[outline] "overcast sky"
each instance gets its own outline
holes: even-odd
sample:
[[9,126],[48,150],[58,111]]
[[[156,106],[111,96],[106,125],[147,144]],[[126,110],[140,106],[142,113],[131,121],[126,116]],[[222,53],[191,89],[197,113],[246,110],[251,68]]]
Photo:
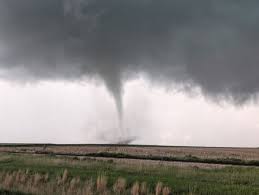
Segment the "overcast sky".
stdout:
[[[118,128],[118,119],[115,104],[112,97],[107,91],[104,85],[85,82],[78,83],[72,82],[46,82],[35,84],[27,84],[23,85],[4,81],[0,81],[0,94],[1,98],[0,105],[0,129],[1,131],[0,142],[67,143],[113,143],[119,140],[120,131]],[[124,106],[124,126],[127,130],[127,136],[136,138],[133,143],[140,144],[185,145],[216,146],[250,146],[257,147],[259,134],[259,104],[251,104],[240,107],[236,107],[227,103],[218,104],[207,100],[198,93],[190,95],[153,86],[145,80],[140,78],[126,83],[123,96]]]
[[22,0],[0,0],[0,7],[0,116],[1,142],[102,143],[100,142],[112,143],[128,138],[134,140],[133,143],[180,145],[251,146],[258,146],[258,115],[259,75],[259,1],[213,0],[109,0]]

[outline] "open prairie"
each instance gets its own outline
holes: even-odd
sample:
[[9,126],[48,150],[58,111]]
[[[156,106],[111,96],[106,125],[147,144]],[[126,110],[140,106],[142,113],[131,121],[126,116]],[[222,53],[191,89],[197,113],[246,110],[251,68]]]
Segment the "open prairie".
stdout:
[[259,169],[258,165],[259,155],[259,149],[253,148],[214,148],[192,147],[147,146],[113,145],[49,145],[45,144],[37,145],[14,145],[0,145],[0,192],[3,194],[130,194],[134,195],[145,194],[163,195],[176,194],[259,194]]
[[81,156],[95,157],[118,158],[153,160],[175,161],[186,162],[193,162],[222,164],[253,165],[259,165],[259,148],[244,148],[210,147],[195,147],[173,146],[154,146],[132,145],[64,145],[42,144],[20,144],[6,145],[2,144],[4,145],[0,145],[0,152],[23,153],[51,154],[56,155]]

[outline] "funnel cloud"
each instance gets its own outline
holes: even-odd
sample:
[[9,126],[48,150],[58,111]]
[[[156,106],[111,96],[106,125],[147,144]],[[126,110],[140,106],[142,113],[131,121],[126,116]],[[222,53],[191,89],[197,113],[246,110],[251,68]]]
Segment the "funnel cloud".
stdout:
[[227,0],[198,0],[194,1],[186,0],[85,0],[0,0],[0,76],[5,79],[29,81],[42,80],[78,80],[86,77],[102,79],[110,93],[115,99],[120,119],[123,113],[123,107],[122,98],[124,81],[142,73],[146,75],[152,81],[169,85],[173,83],[185,86],[198,86],[205,96],[227,100],[239,104],[255,98],[259,90],[259,2],[255,0],[245,1]]

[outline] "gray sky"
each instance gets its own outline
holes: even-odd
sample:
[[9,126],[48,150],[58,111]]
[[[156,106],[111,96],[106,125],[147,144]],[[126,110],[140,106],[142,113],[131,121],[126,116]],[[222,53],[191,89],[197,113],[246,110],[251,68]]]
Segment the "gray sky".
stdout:
[[[255,134],[258,124],[253,109],[257,110],[259,86],[259,2],[255,0],[248,1],[202,0],[191,1],[187,0],[110,0],[108,4],[106,0],[1,0],[0,5],[0,61],[1,99],[2,124],[6,134],[11,133],[6,139],[15,138],[14,134],[20,126],[20,133],[16,135],[16,139],[29,136],[21,140],[28,141],[52,140],[51,132],[64,135],[62,139],[54,136],[57,142],[78,142],[77,138],[85,139],[81,132],[86,133],[89,141],[116,139],[111,135],[118,135],[116,128],[124,129],[127,136],[137,136],[136,141],[146,143],[165,143],[205,145],[214,143],[210,137],[217,138],[215,145],[228,145],[256,145]],[[139,84],[135,87],[127,89],[133,81]],[[140,86],[152,86],[147,89]],[[229,137],[234,138],[230,143]],[[162,93],[161,89],[168,89]],[[33,136],[36,131],[38,136]]]
[[[36,84],[29,84],[23,85],[4,81],[0,81],[0,94],[1,98],[0,105],[0,142],[38,142],[61,143],[111,143],[117,140],[120,133],[115,105],[113,99],[107,91],[104,85],[85,82],[78,83],[72,82],[45,82]],[[238,108],[228,103],[223,103],[219,105],[206,99],[197,93],[191,96],[183,93],[170,90],[169,92],[162,88],[151,86],[151,84],[141,78],[126,83],[124,90],[124,126],[128,131],[128,135],[137,138],[133,143],[142,144],[190,145],[215,146],[258,146],[259,126],[259,104],[248,104]]]

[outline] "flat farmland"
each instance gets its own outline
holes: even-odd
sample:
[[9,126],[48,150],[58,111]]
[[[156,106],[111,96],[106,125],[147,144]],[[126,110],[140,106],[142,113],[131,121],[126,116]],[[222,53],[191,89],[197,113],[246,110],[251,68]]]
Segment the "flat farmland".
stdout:
[[259,148],[241,148],[207,147],[195,147],[173,146],[154,146],[132,145],[63,145],[41,144],[35,144],[27,145],[19,144],[13,145],[0,145],[0,152],[21,153],[27,153],[48,154],[57,155],[80,156],[96,157],[117,158],[152,160],[176,161],[218,164],[257,165],[255,166],[259,165]]
[[257,148],[222,148],[188,147],[152,146],[120,145],[64,145],[42,144],[2,144],[0,147],[0,193],[7,194],[89,194],[126,194],[131,195],[144,194],[148,195],[167,194],[220,194],[259,194],[259,152]]

